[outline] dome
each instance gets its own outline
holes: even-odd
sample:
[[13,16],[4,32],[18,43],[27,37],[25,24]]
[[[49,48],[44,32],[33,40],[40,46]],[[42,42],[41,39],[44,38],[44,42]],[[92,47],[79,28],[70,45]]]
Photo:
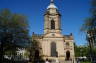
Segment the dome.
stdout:
[[50,4],[47,8],[47,9],[52,8],[58,8],[53,4],[55,3],[50,3]]

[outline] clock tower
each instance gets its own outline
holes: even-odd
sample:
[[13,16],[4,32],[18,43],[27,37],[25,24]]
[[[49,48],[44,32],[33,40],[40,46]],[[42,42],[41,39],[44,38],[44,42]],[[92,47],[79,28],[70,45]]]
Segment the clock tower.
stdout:
[[58,10],[53,1],[54,0],[51,0],[51,2],[49,6],[48,6],[46,11],[44,15],[44,19],[45,17],[44,22],[44,34],[53,33],[61,33],[61,26],[60,25],[61,21],[60,23],[61,15]]

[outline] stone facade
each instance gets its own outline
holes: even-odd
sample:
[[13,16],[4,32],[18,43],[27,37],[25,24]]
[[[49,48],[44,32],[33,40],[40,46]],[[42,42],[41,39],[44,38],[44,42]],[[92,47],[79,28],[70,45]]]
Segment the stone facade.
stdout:
[[72,33],[69,35],[62,35],[61,30],[61,15],[58,10],[56,6],[55,6],[53,2],[51,2],[46,11],[44,15],[44,34],[41,35],[33,34],[33,38],[38,41],[40,42],[41,49],[40,53],[41,52],[40,54],[43,58],[44,60],[49,59],[47,60],[54,61],[55,59],[59,59],[58,60],[60,63],[66,61],[70,61],[74,62],[75,61],[74,48],[74,40],[72,34]]

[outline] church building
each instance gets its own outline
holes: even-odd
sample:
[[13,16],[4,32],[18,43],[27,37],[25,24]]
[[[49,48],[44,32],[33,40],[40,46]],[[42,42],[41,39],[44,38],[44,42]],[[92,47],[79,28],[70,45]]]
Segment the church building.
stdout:
[[58,9],[55,5],[53,0],[51,0],[51,1],[44,14],[44,34],[38,35],[39,34],[34,34],[32,35],[35,41],[36,40],[38,41],[41,48],[40,49],[40,56],[42,56],[44,60],[48,59],[49,61],[54,62],[55,60],[55,63],[58,59],[59,63],[60,63],[64,62],[63,63],[66,61],[70,61],[71,63],[75,62],[74,46],[74,39],[72,33],[71,33],[68,35],[64,35],[60,32],[62,32],[61,27],[61,15],[58,10]]

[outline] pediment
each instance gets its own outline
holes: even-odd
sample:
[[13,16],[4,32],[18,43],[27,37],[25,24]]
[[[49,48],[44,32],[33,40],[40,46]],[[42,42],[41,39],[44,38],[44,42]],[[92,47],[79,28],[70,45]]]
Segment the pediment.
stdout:
[[44,37],[63,37],[63,35],[59,33],[47,33],[49,34],[45,34]]

